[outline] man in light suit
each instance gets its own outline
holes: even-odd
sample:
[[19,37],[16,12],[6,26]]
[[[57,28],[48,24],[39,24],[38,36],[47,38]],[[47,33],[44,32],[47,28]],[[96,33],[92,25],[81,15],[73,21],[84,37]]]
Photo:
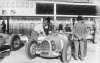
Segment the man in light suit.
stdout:
[[[77,23],[73,26],[73,33],[74,33],[74,44],[75,44],[75,58],[77,60],[78,59],[78,53],[79,53],[79,51],[80,51],[81,54],[81,58],[79,59],[84,60],[84,43],[86,42],[87,28],[86,25],[84,24],[84,22],[83,22],[83,17],[82,16],[79,16],[77,18],[78,23]],[[80,49],[80,50],[79,50]]]

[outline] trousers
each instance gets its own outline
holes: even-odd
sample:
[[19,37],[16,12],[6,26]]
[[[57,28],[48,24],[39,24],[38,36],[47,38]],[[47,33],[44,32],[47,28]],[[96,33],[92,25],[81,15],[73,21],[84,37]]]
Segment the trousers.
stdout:
[[80,50],[81,58],[85,57],[84,56],[84,42],[85,44],[84,40],[76,40],[74,41],[75,47],[75,58],[78,59],[79,53]]

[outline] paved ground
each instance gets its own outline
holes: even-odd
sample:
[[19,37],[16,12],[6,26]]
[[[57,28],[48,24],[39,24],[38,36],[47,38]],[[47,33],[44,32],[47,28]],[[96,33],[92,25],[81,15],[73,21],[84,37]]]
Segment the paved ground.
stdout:
[[[22,48],[16,51],[12,51],[10,55],[1,60],[1,63],[63,63],[58,59],[46,59],[39,57],[36,58],[31,60],[28,59],[25,53],[25,47]],[[70,62],[71,63],[100,63],[99,61],[100,53],[99,55],[100,52],[98,48],[99,48],[98,45],[99,47],[99,43],[95,44],[94,44],[90,42],[88,44],[88,49],[87,58],[86,56],[84,61],[76,60],[74,60],[72,56],[72,58]]]

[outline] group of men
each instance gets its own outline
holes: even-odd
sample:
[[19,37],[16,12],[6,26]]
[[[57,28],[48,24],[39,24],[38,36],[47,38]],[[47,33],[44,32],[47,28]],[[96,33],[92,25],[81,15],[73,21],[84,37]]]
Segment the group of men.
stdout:
[[[84,20],[82,16],[78,16],[77,19],[78,22],[74,24],[72,30],[74,38],[73,41],[74,39],[75,49],[75,59],[78,60],[78,56],[79,50],[80,49],[81,56],[81,60],[84,60],[84,45],[86,41],[87,29],[86,25],[84,24]],[[42,23],[41,21],[42,24],[37,25],[32,32],[31,37],[32,39],[34,36],[35,41],[37,39],[38,40],[39,33],[43,34],[47,36],[48,35],[54,31],[54,26],[50,21],[50,17],[48,17],[44,20],[43,21]],[[3,32],[4,34],[5,32],[5,28],[2,29],[4,29]],[[2,24],[5,25],[5,23],[4,21]],[[3,26],[5,27],[7,26]],[[60,27],[62,27],[61,25]]]
[[[78,59],[78,55],[79,49],[80,47],[81,56],[81,60],[84,60],[84,53],[83,55],[84,49],[84,44],[86,41],[86,33],[87,35],[86,25],[84,23],[82,16],[78,16],[77,19],[78,23],[74,24],[73,29],[74,38],[75,50],[75,55],[76,61]],[[45,18],[47,19],[43,21],[42,24],[43,25],[38,25],[35,27],[33,32],[32,33],[32,37],[33,37],[38,40],[38,33],[42,33],[48,35],[50,34],[48,33],[52,33],[50,32],[54,31],[54,26],[50,21],[50,17],[47,17],[49,18]],[[62,29],[62,25],[60,25],[59,28],[59,30]]]
[[[74,40],[74,45],[75,45],[75,59],[78,60],[78,57],[79,57],[79,50],[81,54],[81,60],[84,60],[84,52],[85,50],[84,50],[84,45],[86,43],[86,37],[88,32],[87,30],[87,25],[84,23],[84,18],[82,16],[79,16],[76,19],[77,20],[77,23],[74,23],[73,28],[72,28],[73,36],[74,36],[74,39],[73,40]],[[38,33],[42,33],[46,35],[48,35],[53,32],[52,31],[54,31],[54,29],[55,28],[54,25],[50,22],[50,17],[47,17],[46,20],[45,20],[42,22],[42,25],[38,25],[34,29],[35,32],[32,33],[33,35],[32,35],[36,39],[38,40],[37,38],[38,38]],[[63,28],[62,27],[63,27],[63,25],[59,25],[59,29],[58,30],[62,30]],[[35,32],[37,32],[35,33]]]

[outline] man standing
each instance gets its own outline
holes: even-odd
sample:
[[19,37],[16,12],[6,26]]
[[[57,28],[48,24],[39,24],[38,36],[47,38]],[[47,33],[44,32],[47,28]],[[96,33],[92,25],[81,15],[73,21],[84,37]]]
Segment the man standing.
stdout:
[[93,42],[94,43],[98,43],[96,42],[95,42],[96,30],[96,23],[95,20],[93,26],[92,24],[93,30],[94,31],[92,35],[93,35],[92,43]]
[[4,20],[3,19],[2,26],[2,30],[4,34],[6,31],[6,25]]
[[[77,60],[79,55],[78,55],[79,52],[80,51],[80,58],[81,60],[84,60],[84,43],[86,42],[86,34],[87,34],[87,31],[86,28],[87,28],[86,25],[84,24],[82,16],[79,16],[77,18],[78,23],[77,23],[73,26],[73,33],[74,33],[74,44],[75,44],[75,58]],[[80,50],[79,50],[80,49]]]

